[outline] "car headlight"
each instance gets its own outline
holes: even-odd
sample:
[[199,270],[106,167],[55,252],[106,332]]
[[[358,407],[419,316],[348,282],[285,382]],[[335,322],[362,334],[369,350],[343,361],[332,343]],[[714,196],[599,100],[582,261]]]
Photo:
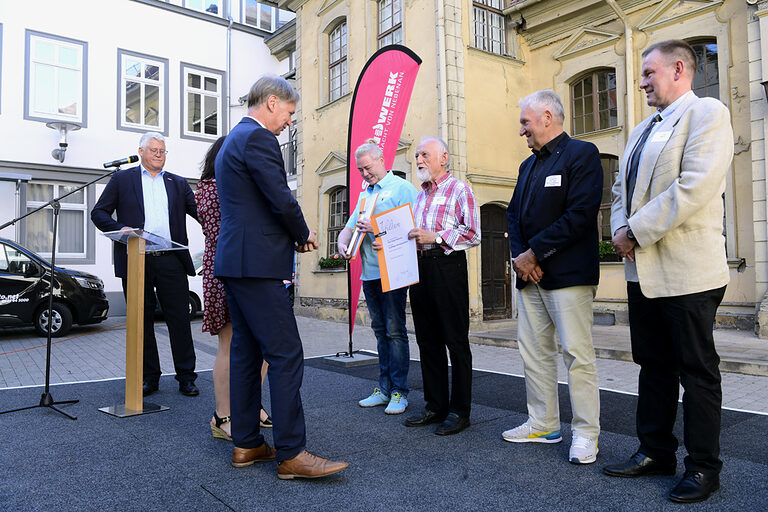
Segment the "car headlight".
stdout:
[[82,277],[77,276],[73,276],[76,282],[82,287],[92,289],[103,289],[103,282],[99,279],[93,279]]

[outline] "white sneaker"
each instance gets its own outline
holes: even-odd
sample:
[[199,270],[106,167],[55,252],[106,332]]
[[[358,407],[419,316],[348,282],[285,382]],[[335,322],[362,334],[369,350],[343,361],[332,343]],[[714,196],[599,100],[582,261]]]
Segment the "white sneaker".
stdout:
[[502,436],[505,441],[521,443],[527,442],[548,443],[558,443],[563,441],[559,430],[547,431],[541,431],[534,429],[527,420],[525,423],[513,429],[503,432]]
[[585,437],[574,435],[569,453],[569,462],[576,464],[589,464],[595,462],[598,452],[598,444],[597,440]]

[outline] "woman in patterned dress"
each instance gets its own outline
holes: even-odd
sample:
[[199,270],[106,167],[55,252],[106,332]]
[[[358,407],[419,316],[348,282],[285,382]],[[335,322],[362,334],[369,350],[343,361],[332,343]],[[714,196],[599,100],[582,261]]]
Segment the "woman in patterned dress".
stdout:
[[[220,209],[214,171],[215,158],[223,143],[225,137],[220,137],[208,150],[203,164],[201,176],[195,192],[198,216],[202,224],[205,237],[205,245],[203,259],[203,298],[204,306],[202,331],[218,336],[219,340],[213,371],[215,402],[215,409],[211,424],[213,437],[231,441],[229,373],[229,358],[232,327],[223,284],[214,275],[214,261],[220,226]],[[268,428],[272,426],[271,418],[262,408],[260,426]],[[268,366],[265,360],[262,369],[262,385],[266,375]]]

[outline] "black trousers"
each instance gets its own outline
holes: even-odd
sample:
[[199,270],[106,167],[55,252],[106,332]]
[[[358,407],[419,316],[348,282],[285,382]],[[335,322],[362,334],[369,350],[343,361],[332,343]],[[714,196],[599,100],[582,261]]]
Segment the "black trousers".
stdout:
[[[187,275],[179,258],[171,252],[156,256],[152,255],[145,256],[144,320],[143,365],[143,381],[156,385],[161,375],[161,371],[154,329],[154,313],[156,305],[155,292],[160,303],[168,330],[177,382],[193,382],[196,378],[195,368],[196,358],[191,331],[189,311],[189,293]],[[127,280],[122,279],[124,296],[127,292]]]
[[640,367],[637,414],[636,421],[641,453],[660,460],[673,460],[679,443],[673,433],[677,411],[680,383],[683,389],[684,444],[688,452],[685,462],[686,469],[712,474],[719,473],[722,467],[719,445],[722,395],[718,356],[715,346],[712,331],[716,311],[725,293],[725,287],[682,296],[651,298],[644,297],[638,283],[629,282],[627,287],[632,351],[634,360]]
[[[415,330],[420,353],[426,408],[438,414],[453,412],[462,417],[469,417],[471,408],[472,360],[468,337],[469,325],[469,300],[466,256],[463,251],[457,251],[448,255],[419,257],[419,283],[410,287],[410,298]],[[446,352],[446,346],[450,357],[452,372],[451,390],[449,394],[448,362]]]

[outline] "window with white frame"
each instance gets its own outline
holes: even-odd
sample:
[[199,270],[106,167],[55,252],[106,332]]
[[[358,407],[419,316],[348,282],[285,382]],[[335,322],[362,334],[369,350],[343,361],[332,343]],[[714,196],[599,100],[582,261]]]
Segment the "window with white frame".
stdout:
[[402,15],[401,0],[379,0],[378,5],[378,13],[379,17],[378,30],[378,47],[380,48],[392,44],[398,44],[402,43]]
[[183,93],[183,109],[184,115],[182,131],[182,136],[191,137],[201,137],[214,139],[223,134],[223,111],[222,106],[223,74],[217,72],[184,66],[183,71],[184,88]]
[[216,15],[223,15],[222,6],[222,0],[184,0],[184,6],[188,8]]
[[345,225],[346,220],[345,215],[347,199],[347,189],[344,187],[338,187],[333,189],[328,193],[329,197],[329,211],[327,235],[328,239],[327,256],[332,257],[337,251],[338,238]]
[[347,56],[347,26],[346,21],[344,21],[331,31],[329,38],[329,100],[333,101],[344,95],[347,91],[348,87]]
[[87,52],[87,44],[83,42],[35,32],[27,30],[27,52],[25,108],[25,118],[43,121],[65,121],[85,125],[85,104],[86,98],[85,75],[85,64]]
[[242,2],[243,8],[242,20],[245,24],[250,25],[269,32],[273,32],[295,18],[295,13],[277,8],[256,0],[245,0]]
[[473,0],[474,34],[474,46],[479,49],[501,55],[506,55],[506,50],[505,18],[502,11],[503,5],[503,0]]
[[119,89],[119,127],[143,131],[154,131],[167,132],[166,118],[167,64],[166,60],[118,50],[120,76]]
[[[64,198],[60,202],[56,253],[58,258],[85,258],[87,249],[86,239],[88,210],[87,199],[84,188]],[[51,253],[53,229],[53,208],[50,206],[26,218],[26,246],[44,257],[50,257]],[[38,208],[55,197],[61,197],[80,185],[32,182],[27,184],[27,213]]]

